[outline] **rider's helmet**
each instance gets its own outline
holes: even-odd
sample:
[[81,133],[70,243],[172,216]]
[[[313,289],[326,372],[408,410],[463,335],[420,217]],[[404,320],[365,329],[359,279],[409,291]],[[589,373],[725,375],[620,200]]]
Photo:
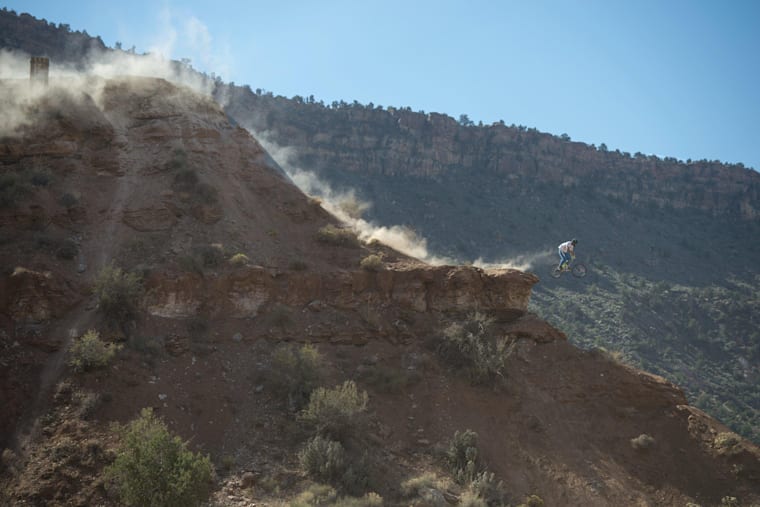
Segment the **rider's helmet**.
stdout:
[[571,242],[573,246],[577,245],[578,241],[578,240],[574,238]]

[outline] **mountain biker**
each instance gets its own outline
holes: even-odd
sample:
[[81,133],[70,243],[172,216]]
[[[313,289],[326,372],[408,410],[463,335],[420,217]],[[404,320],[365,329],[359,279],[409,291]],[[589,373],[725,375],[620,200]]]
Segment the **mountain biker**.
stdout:
[[560,263],[558,267],[559,270],[562,271],[569,269],[569,262],[575,258],[575,254],[574,249],[578,242],[575,238],[559,245],[558,250],[560,258]]

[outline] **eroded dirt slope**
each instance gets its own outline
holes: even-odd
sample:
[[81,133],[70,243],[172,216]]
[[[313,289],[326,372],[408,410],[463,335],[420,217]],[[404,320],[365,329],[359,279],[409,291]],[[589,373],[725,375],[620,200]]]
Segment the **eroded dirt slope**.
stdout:
[[[291,498],[308,483],[296,456],[307,437],[292,406],[275,390],[272,354],[281,343],[313,343],[324,357],[326,386],[353,379],[370,394],[369,417],[359,441],[370,457],[372,486],[391,505],[408,505],[398,490],[402,480],[429,470],[445,476],[439,451],[456,431],[476,430],[486,464],[505,485],[513,505],[529,494],[539,494],[548,505],[714,505],[729,494],[745,502],[760,501],[758,449],[743,441],[728,452],[715,443],[725,428],[687,405],[682,392],[665,381],[621,365],[604,354],[583,352],[568,344],[563,334],[526,311],[536,276],[512,270],[486,271],[466,266],[430,267],[379,244],[364,245],[339,236],[319,237],[325,226],[340,224],[287,180],[249,133],[232,125],[214,102],[162,80],[128,78],[65,83],[31,95],[17,107],[26,120],[0,142],[0,170],[15,198],[0,210],[0,253],[1,395],[4,501],[13,505],[85,505],[117,503],[100,471],[113,457],[114,435],[108,424],[133,419],[142,407],[151,407],[194,449],[209,453],[218,469],[214,505],[270,505]],[[493,336],[507,340],[505,377],[492,386],[474,386],[436,354],[444,328],[477,312],[493,317]],[[140,275],[145,289],[136,323],[119,328],[104,321],[89,290],[97,273],[111,262]],[[78,375],[65,364],[67,343],[90,327],[125,347],[108,368]],[[360,262],[372,253],[381,259],[379,270],[360,269]],[[645,449],[630,442],[644,433],[653,439]],[[2,83],[6,90],[20,94],[17,83]],[[390,388],[382,379],[402,379]]]

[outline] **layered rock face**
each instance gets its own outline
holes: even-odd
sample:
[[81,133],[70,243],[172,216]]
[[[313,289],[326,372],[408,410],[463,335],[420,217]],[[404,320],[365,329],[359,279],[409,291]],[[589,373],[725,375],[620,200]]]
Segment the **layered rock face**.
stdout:
[[760,207],[760,174],[740,165],[736,166],[707,161],[683,163],[672,159],[602,150],[586,144],[567,140],[535,130],[496,123],[485,127],[463,126],[447,115],[416,113],[409,110],[389,108],[385,110],[359,105],[327,108],[318,104],[299,102],[281,97],[254,94],[249,89],[233,87],[227,110],[237,121],[279,145],[293,148],[292,163],[297,167],[332,174],[337,170],[372,175],[418,177],[434,181],[442,175],[452,173],[493,182],[504,180],[506,184],[533,187],[545,183],[606,195],[633,204],[700,209],[715,214],[733,214],[752,221],[758,219]]
[[418,267],[399,271],[393,270],[371,272],[362,270],[313,273],[279,272],[258,266],[248,266],[232,273],[208,278],[193,274],[182,274],[176,277],[156,276],[147,281],[149,296],[146,305],[148,312],[156,316],[185,318],[195,315],[201,307],[210,309],[211,315],[219,317],[255,318],[263,306],[279,303],[301,308],[316,302],[344,310],[358,310],[368,307],[377,308],[395,306],[401,309],[422,313],[461,313],[477,311],[501,315],[521,315],[527,311],[531,288],[538,280],[537,276],[515,270],[498,270],[486,271],[471,267]]

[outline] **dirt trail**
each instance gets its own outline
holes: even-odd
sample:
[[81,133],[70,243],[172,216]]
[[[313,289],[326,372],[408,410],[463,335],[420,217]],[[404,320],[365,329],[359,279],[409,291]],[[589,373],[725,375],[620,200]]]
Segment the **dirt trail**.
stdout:
[[[89,244],[83,245],[78,261],[84,270],[81,274],[86,284],[92,284],[98,272],[111,261],[116,250],[116,234],[131,190],[139,184],[137,172],[134,162],[129,155],[128,129],[119,115],[105,115],[114,127],[116,142],[121,148],[118,153],[118,174],[111,200],[112,204],[105,218],[106,223],[100,235],[90,238]],[[67,353],[73,339],[82,335],[95,321],[95,301],[89,297],[70,311],[69,316],[48,331],[52,334],[63,335],[61,345],[50,357],[41,371],[38,391],[35,400],[21,419],[11,440],[11,446],[24,455],[40,431],[38,420],[48,406],[48,401],[53,388],[64,371]]]

